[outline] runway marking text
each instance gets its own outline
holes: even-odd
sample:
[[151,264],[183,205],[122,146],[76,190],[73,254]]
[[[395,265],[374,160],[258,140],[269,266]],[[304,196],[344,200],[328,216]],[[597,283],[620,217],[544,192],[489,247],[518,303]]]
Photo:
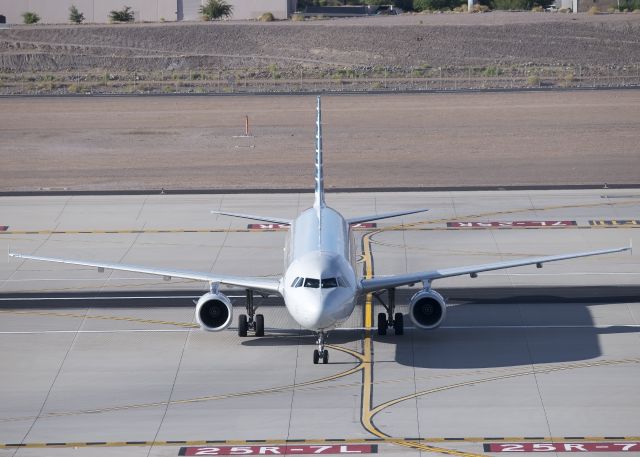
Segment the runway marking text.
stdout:
[[210,447],[182,447],[179,452],[179,456],[223,455],[306,455],[329,454],[354,454],[377,453],[377,445],[361,444],[362,445],[345,444],[341,445],[298,445],[276,446],[232,446]]
[[640,452],[640,442],[596,442],[574,443],[567,442],[561,443],[545,442],[547,443],[484,443],[484,452],[582,452]]

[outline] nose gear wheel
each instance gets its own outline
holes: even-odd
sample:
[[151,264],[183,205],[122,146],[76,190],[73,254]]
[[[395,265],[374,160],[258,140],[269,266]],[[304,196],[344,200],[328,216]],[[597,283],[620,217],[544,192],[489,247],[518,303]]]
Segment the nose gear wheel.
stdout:
[[321,359],[323,364],[327,364],[329,360],[329,354],[327,349],[324,348],[325,344],[326,332],[319,332],[317,342],[318,349],[314,350],[313,357],[313,363],[318,364]]

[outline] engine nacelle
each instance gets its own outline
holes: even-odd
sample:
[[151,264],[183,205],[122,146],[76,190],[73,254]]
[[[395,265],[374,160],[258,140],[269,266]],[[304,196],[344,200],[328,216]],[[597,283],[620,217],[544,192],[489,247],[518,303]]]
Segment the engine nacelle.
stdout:
[[220,293],[216,294],[210,292],[201,296],[196,305],[196,320],[202,329],[208,331],[220,331],[225,329],[231,324],[233,315],[233,309],[229,298]]
[[444,298],[438,293],[430,289],[428,290],[423,290],[415,294],[411,299],[409,307],[409,314],[411,319],[416,326],[423,329],[433,329],[438,327],[443,321],[446,315],[446,304]]

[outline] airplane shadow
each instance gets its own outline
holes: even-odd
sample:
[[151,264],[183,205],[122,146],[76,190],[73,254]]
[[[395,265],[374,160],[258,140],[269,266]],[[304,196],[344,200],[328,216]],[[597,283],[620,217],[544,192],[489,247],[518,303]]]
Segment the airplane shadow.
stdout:
[[[446,320],[440,329],[429,331],[408,328],[404,336],[376,337],[376,341],[395,342],[395,361],[403,365],[419,367],[448,369],[504,367],[526,365],[583,361],[603,356],[601,341],[605,335],[639,334],[640,327],[599,324],[592,317],[599,313],[601,322],[607,322],[600,311],[593,310],[598,305],[612,305],[618,303],[639,303],[637,291],[624,288],[572,291],[564,288],[557,293],[542,293],[538,290],[524,290],[515,295],[464,297],[459,295],[452,298],[453,306],[448,307]],[[615,318],[616,313],[607,318],[620,323],[621,317]],[[406,315],[405,322],[411,322]]]
[[[303,330],[271,329],[265,329],[265,337],[248,339],[241,342],[242,345],[252,347],[277,346],[303,345],[306,346],[315,346],[316,342],[316,337],[314,333],[309,331]],[[339,329],[330,332],[327,341],[327,345],[338,345],[360,341],[363,335],[363,331],[359,330],[344,330]]]

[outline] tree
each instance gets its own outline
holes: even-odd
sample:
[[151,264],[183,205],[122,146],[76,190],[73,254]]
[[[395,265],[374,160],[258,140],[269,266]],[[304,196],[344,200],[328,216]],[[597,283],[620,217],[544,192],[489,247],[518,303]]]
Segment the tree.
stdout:
[[84,14],[78,11],[77,7],[75,5],[71,5],[69,9],[69,20],[74,23],[78,24],[82,23],[85,19]]
[[40,21],[40,17],[35,12],[31,12],[27,11],[22,14],[24,24],[35,24],[39,22]]
[[208,21],[219,19],[223,17],[230,17],[233,11],[233,6],[229,4],[224,0],[208,0],[206,4],[200,7],[200,12],[203,17]]
[[123,6],[125,7],[121,10],[113,10],[109,13],[109,17],[112,22],[134,22],[134,15],[131,7],[127,6]]

